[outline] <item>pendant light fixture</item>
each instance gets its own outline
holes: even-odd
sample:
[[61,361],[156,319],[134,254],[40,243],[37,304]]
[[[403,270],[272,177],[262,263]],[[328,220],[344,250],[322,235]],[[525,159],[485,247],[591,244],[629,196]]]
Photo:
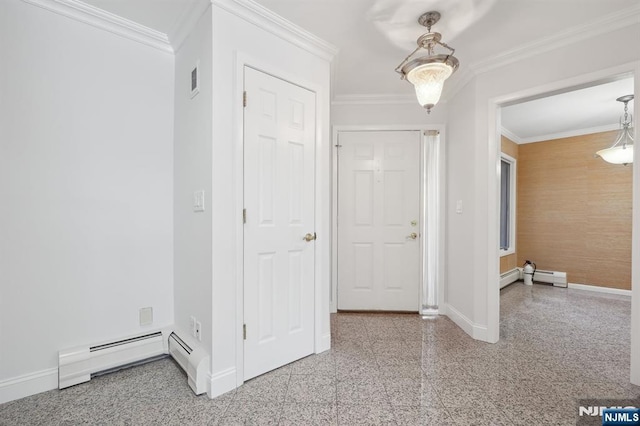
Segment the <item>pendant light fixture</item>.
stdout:
[[[426,27],[428,32],[417,38],[417,48],[396,67],[395,71],[401,74],[401,78],[409,81],[415,86],[415,90],[418,101],[429,113],[439,100],[441,95],[445,80],[453,74],[459,66],[459,60],[453,56],[455,50],[441,41],[442,35],[437,32],[431,32],[431,27],[440,20],[441,14],[435,11],[422,14],[418,19],[418,23]],[[427,50],[427,56],[422,56],[409,61],[421,48]],[[436,46],[442,46],[451,52],[446,54],[435,54]]]
[[621,164],[626,165],[633,162],[633,143],[634,141],[632,133],[632,117],[628,112],[628,102],[634,99],[634,95],[633,94],[620,97],[615,100],[624,103],[624,114],[620,119],[620,130],[612,146],[608,148],[596,152],[596,156],[600,156],[604,161],[614,164]]

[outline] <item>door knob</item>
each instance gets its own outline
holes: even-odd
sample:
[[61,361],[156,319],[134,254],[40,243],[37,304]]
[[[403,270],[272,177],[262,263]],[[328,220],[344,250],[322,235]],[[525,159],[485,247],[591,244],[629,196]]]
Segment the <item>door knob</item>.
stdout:
[[309,233],[307,233],[303,239],[308,242],[315,240],[317,239],[315,231],[313,234]]
[[414,232],[412,233],[407,237],[414,240],[417,238],[417,235],[418,237],[417,233]]

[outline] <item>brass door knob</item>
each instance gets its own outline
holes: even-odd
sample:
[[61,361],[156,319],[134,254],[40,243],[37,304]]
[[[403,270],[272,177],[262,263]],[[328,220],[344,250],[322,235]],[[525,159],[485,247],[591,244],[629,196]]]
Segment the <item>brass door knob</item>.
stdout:
[[313,234],[309,233],[307,233],[303,239],[308,242],[315,240],[317,239],[315,231]]
[[417,233],[414,232],[412,233],[407,237],[414,240],[417,239],[418,236]]

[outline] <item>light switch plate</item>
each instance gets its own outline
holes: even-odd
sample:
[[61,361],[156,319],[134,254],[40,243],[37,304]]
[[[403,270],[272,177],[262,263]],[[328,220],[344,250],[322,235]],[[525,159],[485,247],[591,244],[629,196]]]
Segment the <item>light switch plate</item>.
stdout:
[[204,190],[199,190],[194,192],[193,207],[193,211],[196,212],[201,212],[205,211]]
[[456,213],[458,214],[462,214],[463,210],[463,204],[462,200],[457,200],[456,205]]
[[196,325],[197,321],[195,317],[194,316],[190,316],[190,332],[193,337],[196,337]]

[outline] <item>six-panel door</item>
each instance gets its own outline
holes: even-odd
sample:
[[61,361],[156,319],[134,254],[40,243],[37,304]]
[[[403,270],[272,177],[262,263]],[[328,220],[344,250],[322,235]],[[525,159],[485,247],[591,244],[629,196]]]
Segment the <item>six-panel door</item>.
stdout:
[[314,234],[315,166],[315,93],[249,67],[245,67],[245,85],[247,104],[244,110],[244,205],[246,209],[246,223],[244,227],[244,315],[246,327],[246,338],[244,346],[244,379],[246,380],[308,355],[314,351],[314,240],[306,241],[305,234]]
[[421,134],[417,131],[347,131],[339,133],[338,169],[338,310],[372,310],[419,311],[420,250],[420,148]]

